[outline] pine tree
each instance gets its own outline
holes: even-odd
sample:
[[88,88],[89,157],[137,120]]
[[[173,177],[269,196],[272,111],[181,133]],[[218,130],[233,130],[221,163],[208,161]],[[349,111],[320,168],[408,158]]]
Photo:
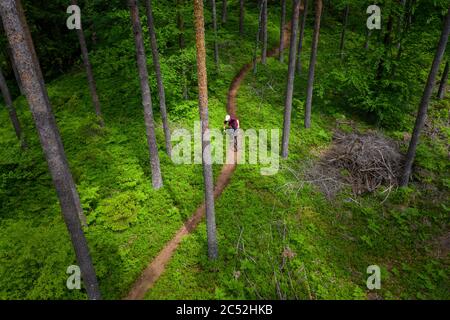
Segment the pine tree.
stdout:
[[302,62],[301,55],[303,47],[304,32],[305,30],[307,17],[308,11],[308,6],[309,0],[304,0],[304,8],[301,21],[301,25],[299,34],[299,38],[297,54],[297,72],[300,76],[302,69]]
[[447,61],[445,65],[445,66],[440,83],[437,96],[439,100],[440,100],[444,99],[445,95],[446,94],[449,70],[449,62]]
[[130,8],[130,12],[135,42],[137,63],[138,68],[144,113],[148,146],[149,147],[152,181],[153,188],[158,189],[163,186],[163,182],[161,174],[159,157],[155,133],[155,128],[153,116],[151,94],[149,85],[147,63],[142,32],[142,27],[140,21],[138,5],[136,0],[128,0],[128,4]]
[[195,29],[196,33],[197,64],[199,99],[199,110],[201,122],[202,146],[202,154],[203,172],[205,188],[205,203],[208,245],[208,255],[211,260],[217,259],[218,255],[216,232],[213,184],[212,164],[210,144],[210,139],[208,125],[208,94],[207,79],[206,60],[205,37],[204,23],[203,0],[194,0]]
[[40,140],[48,165],[49,169],[59,200],[62,212],[74,249],[78,265],[80,269],[89,299],[102,299],[95,272],[90,255],[86,239],[83,232],[81,223],[86,224],[78,193],[69,168],[63,145],[52,109],[32,40],[26,21],[20,1],[16,0],[1,0],[0,5],[0,13],[10,46],[16,62],[18,71],[36,126]]
[[287,159],[288,155],[288,148],[291,122],[292,104],[293,91],[295,76],[297,41],[298,24],[300,7],[301,0],[294,0],[293,3],[292,13],[291,28],[290,45],[289,56],[288,75],[287,79],[285,103],[284,118],[283,130],[282,145],[282,157]]
[[309,69],[307,88],[307,93],[305,111],[305,123],[304,121],[305,128],[310,128],[311,122],[311,112],[313,92],[314,81],[315,73],[315,67],[317,59],[317,54],[318,46],[320,31],[321,18],[322,8],[322,0],[315,0],[315,14],[314,31],[312,43],[311,55]]
[[436,52],[424,91],[420,104],[414,128],[407,153],[403,172],[400,183],[401,186],[405,186],[408,184],[412,169],[412,167],[415,157],[420,134],[425,122],[428,106],[432,93],[434,85],[439,69],[440,64],[447,46],[450,29],[450,8],[449,6],[447,15],[445,19],[443,28]]
[[150,37],[150,41],[153,61],[156,77],[158,90],[159,100],[160,109],[164,133],[165,139],[166,151],[170,158],[172,152],[171,137],[167,114],[166,101],[165,91],[161,69],[158,50],[156,35],[153,16],[151,0],[146,0],[146,9],[148,29]]
[[27,144],[24,137],[20,122],[17,116],[17,113],[12,101],[11,95],[4,76],[0,69],[0,90],[4,99],[5,104],[8,111],[9,116],[17,137],[21,145],[22,149],[27,149]]
[[[77,28],[77,34],[82,54],[83,61],[86,71],[91,97],[95,112],[98,118],[100,125],[104,127],[104,121],[102,116],[101,109],[100,101],[98,96],[96,82],[93,73],[92,67],[89,59],[89,55],[85,39],[84,32],[82,28],[82,23],[79,30]],[[71,0],[72,5],[77,5],[77,0]]]
[[279,61],[283,63],[284,40],[283,42],[284,36],[285,26],[286,6],[286,0],[281,0],[281,8],[280,27],[280,33],[279,52]]

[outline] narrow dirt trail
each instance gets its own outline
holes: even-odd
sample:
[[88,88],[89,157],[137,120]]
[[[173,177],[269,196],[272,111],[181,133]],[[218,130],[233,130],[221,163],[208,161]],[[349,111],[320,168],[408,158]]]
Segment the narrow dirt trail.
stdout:
[[[169,241],[149,265],[146,267],[125,298],[127,300],[139,300],[143,299],[147,291],[152,288],[155,283],[165,270],[166,265],[170,260],[175,251],[184,237],[193,231],[201,221],[205,214],[205,204],[203,203],[177,232],[173,238]],[[231,83],[228,93],[227,102],[227,111],[229,115],[237,116],[237,104],[236,100],[239,88],[245,77],[253,66],[253,60],[242,67]],[[214,190],[214,197],[217,199],[229,183],[232,176],[236,168],[236,164],[224,164],[218,178]],[[290,29],[291,25],[289,21],[284,27],[285,31],[283,40],[285,49],[287,48],[290,40]],[[277,55],[279,51],[278,46],[268,52],[266,56],[271,57]],[[257,60],[260,61],[262,57],[258,57]],[[236,153],[233,158],[236,159]]]

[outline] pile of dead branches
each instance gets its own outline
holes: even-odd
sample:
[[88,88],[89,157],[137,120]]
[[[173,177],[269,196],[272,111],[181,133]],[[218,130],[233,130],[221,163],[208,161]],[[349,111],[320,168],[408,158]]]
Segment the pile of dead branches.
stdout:
[[288,192],[299,193],[307,183],[317,187],[328,199],[332,199],[345,187],[351,187],[354,194],[358,195],[368,192],[372,192],[382,185],[386,187],[387,194],[386,200],[391,190],[398,185],[398,179],[401,174],[403,159],[397,143],[386,138],[377,132],[361,133],[344,133],[336,130],[331,147],[323,152],[318,160],[304,162],[297,168],[285,167],[293,176],[294,180],[280,186]]
[[397,144],[378,133],[372,132],[363,134],[353,133],[346,134],[339,132],[335,132],[333,139],[333,144],[329,150],[325,153],[319,164],[320,167],[338,169],[342,180],[352,186],[354,194],[360,194],[373,191],[383,184],[391,188],[398,185],[397,179],[401,173],[402,157]]

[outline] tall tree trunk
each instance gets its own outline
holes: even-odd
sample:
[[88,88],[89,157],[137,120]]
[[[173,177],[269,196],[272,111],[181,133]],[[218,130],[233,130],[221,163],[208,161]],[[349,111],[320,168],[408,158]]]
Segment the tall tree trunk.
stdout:
[[211,0],[213,26],[214,38],[214,59],[217,72],[218,70],[219,72],[219,50],[217,38],[217,23],[216,6],[216,2],[215,0]]
[[437,96],[439,100],[440,100],[444,99],[446,92],[447,84],[448,80],[449,66],[449,62],[447,61],[445,65],[445,66],[440,83],[440,84]]
[[3,96],[6,107],[8,111],[9,116],[17,137],[21,145],[22,149],[27,149],[27,144],[22,131],[19,119],[18,119],[16,111],[11,98],[10,92],[5,79],[0,68],[0,90]]
[[390,45],[391,45],[391,37],[393,26],[393,18],[391,14],[388,19],[387,28],[383,42],[384,46],[384,57],[381,58],[378,65],[375,79],[378,81],[382,79],[383,77],[384,66],[385,62],[385,58],[388,54]]
[[364,47],[365,50],[368,50],[369,47],[371,32],[372,34],[371,30],[367,30],[366,37],[366,39]]
[[343,57],[343,53],[345,42],[345,35],[348,21],[349,9],[349,5],[346,5],[344,17],[342,33],[341,34],[340,46],[340,50],[341,60]]
[[170,158],[171,156],[172,150],[170,128],[169,128],[166,104],[165,89],[163,83],[163,79],[160,65],[158,49],[153,16],[151,0],[146,0],[146,9],[148,29],[150,37],[151,48],[153,61],[157,82],[160,109],[165,139],[166,151]]
[[297,49],[297,39],[298,25],[300,10],[300,0],[294,0],[292,10],[291,30],[290,43],[289,58],[288,73],[286,89],[285,105],[284,116],[283,133],[282,142],[282,157],[287,159],[288,155],[288,148],[290,131],[292,104],[293,91],[295,76],[295,69]]
[[[80,47],[81,49],[83,62],[85,67],[91,96],[95,112],[98,118],[99,123],[103,128],[104,122],[101,111],[101,107],[99,99],[97,92],[97,88],[89,58],[87,47],[83,30],[81,25],[81,29],[77,29],[77,34],[79,41]],[[73,5],[77,5],[77,0],[71,0]]]
[[213,180],[209,130],[208,125],[208,97],[207,78],[206,61],[205,38],[204,21],[203,4],[203,0],[194,0],[195,29],[196,33],[197,63],[199,99],[199,110],[201,123],[202,145],[202,154],[203,172],[205,188],[205,203],[208,246],[208,255],[211,260],[216,259],[218,255],[216,232],[215,214],[213,188]]
[[305,33],[306,22],[308,11],[308,6],[309,0],[305,0],[304,6],[304,10],[302,15],[300,31],[299,36],[298,48],[297,59],[297,71],[300,76],[302,69],[302,64],[301,55],[303,47],[304,31]]
[[177,0],[177,24],[179,32],[179,48],[181,49],[185,48],[184,29],[184,18],[181,12],[180,12],[184,6],[184,0]]
[[141,23],[140,22],[139,11],[137,3],[137,0],[128,0],[128,4],[130,8],[130,13],[134,36],[136,51],[137,63],[139,74],[142,97],[142,102],[144,110],[144,115],[146,128],[147,140],[149,149],[150,157],[152,180],[153,189],[158,189],[163,186],[163,182],[161,174],[159,157],[155,134],[155,128],[153,116],[151,94],[149,86],[147,63],[145,52]]
[[279,61],[283,63],[284,40],[283,42],[285,27],[286,7],[286,0],[281,0],[281,8],[280,27],[280,34],[279,53]]
[[259,46],[261,34],[262,26],[263,5],[263,1],[265,0],[260,0],[259,3],[259,9],[258,28],[256,36],[255,51],[254,50],[253,65],[253,74],[256,74],[257,72],[257,58],[258,60],[257,54]]
[[239,26],[239,32],[242,37],[244,33],[244,25],[245,11],[244,0],[240,0],[240,9]]
[[401,186],[405,186],[408,184],[412,169],[420,134],[425,122],[428,106],[432,93],[435,81],[439,70],[439,66],[443,57],[447,44],[450,31],[450,7],[449,7],[438,46],[436,52],[428,78],[420,104],[413,132],[406,157],[404,169],[400,184]]
[[321,19],[322,7],[322,0],[315,0],[315,13],[314,32],[312,42],[311,55],[309,69],[307,88],[307,93],[305,109],[305,128],[310,128],[311,120],[311,112],[313,92],[314,81],[315,73],[315,67],[317,59],[317,52],[319,40]]
[[[180,51],[181,50],[185,48],[184,27],[184,18],[182,12],[183,7],[184,9],[184,0],[177,0],[176,7],[177,5],[177,24],[179,32],[179,36],[178,38]],[[186,68],[184,65],[182,70],[183,88],[183,98],[184,100],[188,100],[188,86],[186,74]]]
[[41,143],[58,196],[63,216],[71,238],[78,264],[80,268],[87,293],[90,299],[101,299],[101,297],[95,272],[89,252],[88,246],[79,220],[85,220],[78,194],[68,164],[64,149],[54,117],[42,74],[29,31],[20,1],[14,0],[1,0],[0,5],[0,13],[11,48],[15,58],[16,64],[24,89],[38,132]]
[[222,24],[225,24],[227,20],[227,0],[222,0]]
[[399,38],[397,44],[397,48],[399,51],[401,47],[402,37],[403,39],[402,32],[402,28],[405,15],[406,0],[399,0],[403,10],[400,14],[400,16],[398,20],[397,30],[397,34]]
[[6,44],[6,50],[7,54],[9,57],[11,65],[11,67],[13,71],[16,82],[19,88],[20,93],[23,95],[25,94],[17,69],[14,57],[11,51],[9,44]]
[[261,62],[266,65],[267,57],[267,43],[268,37],[267,33],[268,21],[268,15],[267,0],[263,0],[263,6],[262,25],[262,43],[263,41],[262,47]]

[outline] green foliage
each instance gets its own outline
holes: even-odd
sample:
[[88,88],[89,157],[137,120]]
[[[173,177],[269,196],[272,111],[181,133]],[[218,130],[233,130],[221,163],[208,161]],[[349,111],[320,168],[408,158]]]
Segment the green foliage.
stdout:
[[[203,223],[181,243],[163,275],[147,295],[149,299],[366,299],[368,292],[365,283],[367,265],[378,264],[382,269],[382,288],[377,294],[385,299],[448,299],[448,257],[437,257],[436,239],[448,232],[448,191],[450,187],[447,148],[450,136],[447,123],[449,100],[432,106],[430,115],[439,131],[438,135],[425,134],[418,151],[416,176],[409,188],[386,190],[358,197],[345,190],[330,202],[308,182],[294,192],[285,187],[293,180],[290,168],[301,168],[329,146],[333,129],[355,130],[352,125],[335,124],[335,120],[360,118],[367,123],[355,123],[357,131],[372,128],[367,122],[387,127],[387,134],[403,140],[404,129],[410,127],[430,64],[438,32],[442,1],[418,3],[415,27],[404,37],[402,58],[397,62],[395,44],[386,52],[374,33],[369,51],[363,52],[365,29],[361,21],[365,21],[364,1],[339,1],[326,15],[320,40],[311,129],[305,130],[303,125],[307,62],[300,77],[296,77],[289,160],[281,162],[281,172],[274,176],[260,176],[259,166],[239,165],[228,187],[216,203],[220,257],[214,264],[208,261],[206,253],[206,227]],[[75,69],[48,83],[48,90],[69,162],[89,225],[85,230],[103,296],[109,300],[123,297],[142,271],[203,200],[202,170],[200,165],[174,165],[165,154],[151,55],[147,53],[163,176],[165,187],[159,191],[152,190],[149,160],[128,10],[122,1],[79,1],[86,14],[83,19],[88,40],[96,33],[98,43],[90,45],[91,57],[107,127],[101,129],[96,122],[84,73]],[[0,299],[86,299],[85,291],[68,291],[65,286],[67,267],[76,261],[26,101],[21,97],[14,101],[30,144],[28,152],[21,152],[4,108],[0,108],[0,259]],[[180,9],[186,20],[186,49],[178,49],[173,3],[155,0],[155,17],[171,127],[191,128],[198,115],[192,9],[188,2]],[[249,2],[246,15],[246,32],[242,38],[237,33],[237,15],[230,13],[229,22],[219,28],[221,66],[218,74],[213,67],[209,11],[206,15],[210,120],[211,127],[222,126],[228,86],[242,64],[252,59],[258,9]],[[238,114],[244,128],[281,128],[287,65],[270,58],[266,66],[258,65],[257,77],[250,75],[244,80],[238,96]],[[74,34],[60,35],[66,4],[59,0],[53,4],[25,1],[30,19],[38,24],[32,29],[42,66],[51,79],[72,66],[80,58]],[[336,53],[338,44],[336,26],[340,27],[342,8],[348,3],[355,14],[350,17],[344,62]],[[278,41],[278,11],[270,14],[269,30],[271,46]],[[308,61],[312,19],[310,15],[302,60]],[[382,56],[385,60],[383,80],[375,81],[376,67]],[[55,34],[48,33],[54,28],[38,29],[40,15],[49,24],[59,24]],[[389,9],[397,16],[400,12],[395,2]],[[144,19],[142,19],[147,49],[149,45]],[[188,86],[186,101],[183,97],[183,84]],[[237,10],[236,2],[230,2],[230,10]],[[214,166],[215,177],[221,168]]]

